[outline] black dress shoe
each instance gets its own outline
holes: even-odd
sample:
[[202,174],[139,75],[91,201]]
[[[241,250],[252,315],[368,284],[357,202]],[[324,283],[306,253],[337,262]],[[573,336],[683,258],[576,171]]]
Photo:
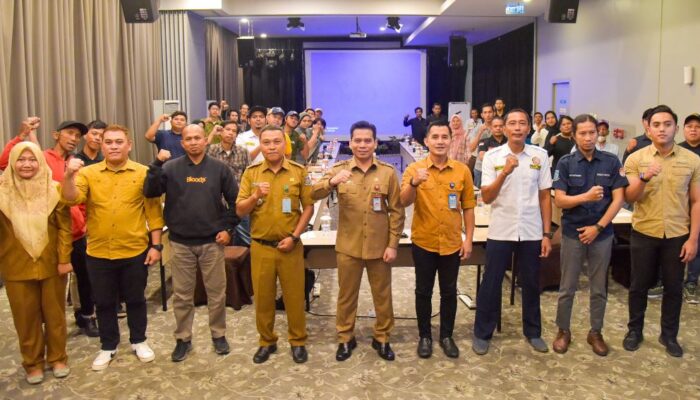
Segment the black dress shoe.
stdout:
[[78,316],[79,320],[82,321],[77,325],[80,327],[81,333],[89,337],[99,337],[99,332],[95,317],[89,316]]
[[446,356],[450,358],[459,358],[459,350],[454,341],[451,337],[447,337],[441,339],[439,344]]
[[212,338],[212,340],[215,350],[216,354],[223,355],[228,354],[230,351],[230,347],[228,342],[224,336],[221,337],[217,338]]
[[179,362],[184,360],[187,358],[187,354],[191,351],[192,346],[191,345],[191,341],[184,341],[180,339],[176,339],[176,346],[171,355],[171,360],[174,362]]
[[683,357],[683,350],[682,348],[675,338],[666,338],[660,335],[659,342],[666,348],[666,352],[670,355],[674,357]]
[[643,336],[642,333],[630,330],[628,331],[623,340],[623,348],[627,351],[635,351],[639,349],[640,345],[643,340]]
[[388,361],[392,361],[395,359],[395,355],[393,351],[390,346],[389,342],[384,343],[380,343],[380,342],[373,338],[372,343],[372,348],[376,350],[378,355],[382,358]]
[[340,343],[337,350],[336,355],[336,361],[344,361],[351,357],[352,351],[356,348],[357,344],[356,339],[353,337],[351,340],[345,343]]
[[420,337],[417,349],[417,353],[420,358],[430,358],[432,354],[432,339],[430,338]]
[[266,346],[261,346],[256,352],[253,358],[254,363],[258,364],[266,362],[269,359],[270,355],[276,352],[277,348],[276,344]]
[[291,346],[291,351],[294,362],[299,363],[305,363],[308,359],[308,354],[306,349],[303,345],[301,346]]

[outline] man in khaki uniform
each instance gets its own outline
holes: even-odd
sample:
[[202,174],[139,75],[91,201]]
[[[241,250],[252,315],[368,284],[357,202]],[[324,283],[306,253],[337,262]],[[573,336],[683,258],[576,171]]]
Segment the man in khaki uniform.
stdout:
[[303,249],[300,238],[313,213],[310,181],[303,165],[284,159],[285,139],[282,129],[276,126],[266,126],[260,134],[260,145],[264,160],[247,168],[243,174],[236,204],[236,212],[241,217],[251,214],[251,271],[255,296],[256,323],[260,338],[260,346],[253,359],[255,363],[264,363],[277,349],[276,343],[278,338],[274,331],[276,282],[279,276],[288,319],[288,336],[294,361],[298,363],[306,362],[308,357],[305,345],[307,337],[304,306],[304,272]]
[[350,357],[356,345],[354,329],[359,291],[364,268],[366,266],[376,312],[376,320],[372,345],[381,358],[392,361],[395,356],[389,344],[389,335],[394,324],[391,289],[391,268],[389,264],[395,260],[404,224],[404,210],[400,203],[398,178],[394,167],[377,159],[372,155],[377,146],[376,127],[367,121],[358,121],[351,128],[350,148],[353,152],[353,158],[336,164],[313,188],[313,199],[320,199],[328,196],[331,191],[336,190],[339,198],[339,220],[336,246],[339,284],[336,324],[339,344],[336,356],[337,361],[343,361]]
[[625,190],[625,198],[628,203],[634,203],[630,243],[631,257],[631,280],[629,294],[629,314],[628,331],[622,344],[626,351],[636,351],[643,340],[644,317],[647,305],[647,292],[656,282],[659,268],[664,289],[661,311],[661,331],[659,342],[665,347],[668,354],[674,357],[681,357],[684,351],[677,340],[682,302],[684,264],[696,258],[700,225],[700,159],[692,152],[675,144],[674,139],[677,129],[677,116],[668,106],[659,105],[650,111],[648,133],[653,144],[630,155],[626,160],[624,170],[630,185]]

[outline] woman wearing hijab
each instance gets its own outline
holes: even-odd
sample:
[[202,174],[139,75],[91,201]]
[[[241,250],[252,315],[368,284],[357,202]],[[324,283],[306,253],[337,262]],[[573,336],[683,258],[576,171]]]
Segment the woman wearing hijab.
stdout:
[[468,135],[464,128],[462,117],[458,114],[453,114],[450,119],[450,123],[449,123],[452,133],[452,139],[448,153],[448,158],[464,163],[466,166],[471,155],[469,149],[468,143],[469,143]]
[[65,304],[66,274],[72,270],[70,259],[72,248],[71,219],[69,208],[59,202],[58,183],[53,181],[42,151],[35,143],[21,142],[12,149],[8,167],[0,178],[0,273],[5,281],[6,291],[19,341],[27,383],[38,384],[43,381],[45,361],[50,365],[56,378],[65,378],[71,371],[67,365]]
[[550,110],[545,113],[545,127],[546,137],[543,142],[542,147],[547,148],[551,140],[551,138],[555,136],[560,133],[559,124],[556,113]]

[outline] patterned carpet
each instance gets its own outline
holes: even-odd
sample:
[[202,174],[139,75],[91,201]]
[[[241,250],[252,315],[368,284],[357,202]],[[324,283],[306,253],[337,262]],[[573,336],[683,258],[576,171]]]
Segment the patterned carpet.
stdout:
[[[210,341],[205,308],[199,308],[195,323],[194,350],[186,361],[176,364],[168,359],[174,343],[172,336],[174,321],[171,311],[161,312],[157,291],[157,269],[152,269],[149,290],[149,341],[158,356],[154,362],[142,365],[129,351],[125,320],[121,320],[122,339],[116,359],[106,371],[95,373],[89,368],[98,346],[98,340],[77,335],[71,311],[67,316],[70,323],[68,349],[73,374],[63,381],[48,377],[42,385],[30,386],[25,383],[9,308],[4,290],[0,291],[0,397],[10,399],[183,399],[440,399],[467,398],[490,399],[700,399],[700,312],[697,306],[684,305],[680,338],[686,352],[683,359],[669,358],[657,341],[660,300],[651,301],[647,319],[646,340],[637,353],[627,353],[621,346],[627,315],[626,290],[612,281],[604,334],[613,350],[606,359],[594,355],[584,340],[588,329],[587,296],[576,297],[573,342],[568,354],[539,354],[531,350],[521,336],[519,300],[514,307],[507,304],[508,291],[504,285],[503,333],[495,335],[489,355],[478,357],[470,349],[474,313],[459,303],[455,336],[462,353],[458,360],[447,359],[436,345],[432,359],[419,359],[415,352],[417,330],[414,319],[398,319],[391,341],[398,358],[392,363],[382,361],[370,347],[373,320],[361,317],[357,324],[359,345],[352,358],[342,364],[335,361],[334,318],[308,315],[310,361],[301,365],[293,364],[287,343],[281,340],[278,353],[262,366],[253,364],[252,357],[257,345],[253,309],[249,306],[238,312],[228,309],[229,339],[233,352],[223,357],[214,354]],[[397,317],[413,316],[413,270],[406,268],[394,268],[394,305]],[[312,310],[319,314],[334,314],[336,284],[335,270],[324,270],[319,277],[322,287],[321,297],[313,303]],[[544,337],[550,345],[555,333],[556,293],[546,292],[542,297]],[[460,276],[460,290],[473,294],[474,268],[464,268]],[[367,315],[371,309],[371,299],[366,283],[362,287],[359,314]],[[283,339],[286,328],[283,313],[278,313],[277,329]],[[586,281],[582,281],[582,290],[587,291]]]

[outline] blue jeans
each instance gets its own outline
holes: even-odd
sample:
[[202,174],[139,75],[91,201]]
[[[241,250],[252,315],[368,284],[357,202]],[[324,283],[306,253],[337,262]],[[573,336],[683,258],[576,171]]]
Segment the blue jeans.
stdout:
[[239,224],[235,228],[235,236],[233,239],[232,244],[237,246],[241,246],[250,247],[251,240],[250,231],[250,220],[249,216],[241,218]]

